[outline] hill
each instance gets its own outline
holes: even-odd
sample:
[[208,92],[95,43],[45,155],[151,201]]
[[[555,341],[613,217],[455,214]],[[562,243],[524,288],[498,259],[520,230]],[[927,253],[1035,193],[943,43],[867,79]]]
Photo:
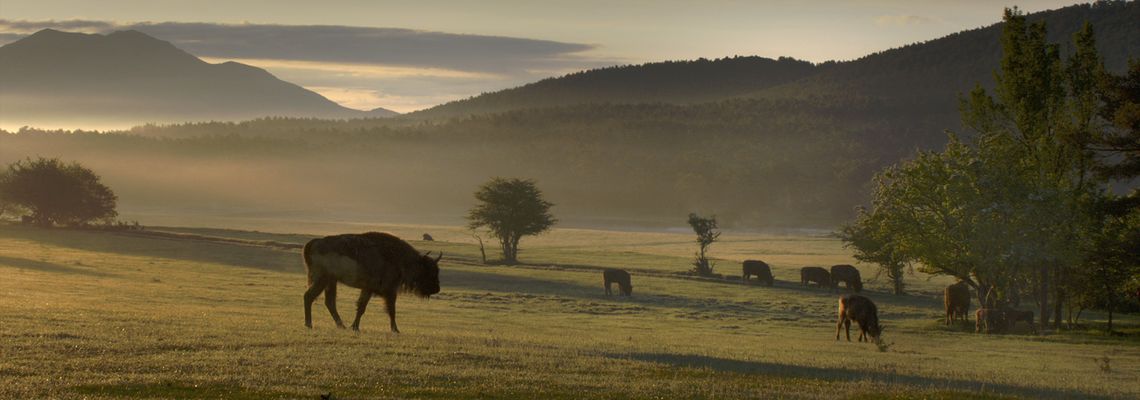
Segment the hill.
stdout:
[[550,78],[519,87],[482,95],[465,100],[451,102],[426,110],[409,114],[414,118],[433,118],[504,111],[522,108],[546,107],[590,103],[660,103],[688,104],[718,100],[749,93],[797,80],[815,73],[816,67],[808,62],[782,57],[776,60],[754,56],[744,57],[738,56],[713,60],[671,61],[610,67],[580,72],[557,78]]
[[[715,101],[736,97],[783,98],[828,98],[840,93],[849,98],[876,99],[886,104],[904,105],[915,111],[940,113],[935,116],[944,126],[931,134],[940,135],[942,130],[956,125],[957,94],[969,91],[976,83],[992,86],[992,75],[1001,57],[999,40],[1002,23],[952,34],[945,37],[880,52],[851,61],[814,64],[787,58],[735,57],[712,60],[676,61],[597,69],[544,80],[524,86],[481,95],[414,113],[409,117],[433,119],[532,108],[589,103],[643,103],[658,102],[681,104]],[[1140,54],[1140,29],[1136,29],[1136,21],[1140,20],[1140,2],[1099,2],[1094,4],[1084,4],[1031,14],[1028,20],[1046,22],[1051,42],[1060,43],[1066,55],[1071,49],[1071,36],[1087,21],[1096,28],[1098,46],[1109,71],[1123,72],[1129,58]],[[904,120],[925,120],[931,116],[909,114],[895,117]]]
[[265,70],[234,62],[210,64],[165,42],[136,31],[120,31],[106,35],[70,33],[46,29],[0,48],[0,122],[8,126],[119,126],[153,122],[179,122],[203,120],[241,120],[267,116],[342,118],[391,115],[388,110],[358,111],[343,107],[311,91],[276,78]]

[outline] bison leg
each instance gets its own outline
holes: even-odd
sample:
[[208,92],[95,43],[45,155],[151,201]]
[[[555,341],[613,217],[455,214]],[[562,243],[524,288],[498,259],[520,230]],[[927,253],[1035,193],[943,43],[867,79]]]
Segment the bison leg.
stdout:
[[338,328],[344,329],[345,327],[339,314],[336,307],[336,300],[337,280],[331,280],[325,290],[325,305],[333,318]]
[[312,304],[320,293],[328,285],[327,280],[322,277],[314,280],[313,282],[304,294],[305,327],[312,328],[311,313]]
[[611,284],[611,282],[610,281],[606,281],[604,282],[605,290],[605,295],[609,296],[612,295]]
[[384,296],[386,309],[390,320],[390,324],[391,332],[395,333],[399,333],[396,323],[395,313],[396,309],[396,293],[391,293]]
[[358,299],[357,304],[357,308],[355,318],[351,328],[355,331],[359,331],[359,327],[361,318],[366,309],[367,305],[373,294],[369,289],[363,289]]
[[[841,331],[846,318],[841,314],[838,321],[837,320],[836,337],[837,342],[840,338]],[[848,336],[848,341],[850,341],[849,337],[849,333]]]

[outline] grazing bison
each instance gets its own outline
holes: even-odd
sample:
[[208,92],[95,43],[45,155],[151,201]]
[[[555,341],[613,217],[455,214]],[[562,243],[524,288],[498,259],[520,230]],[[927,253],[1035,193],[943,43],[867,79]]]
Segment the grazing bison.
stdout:
[[829,272],[825,269],[821,267],[803,267],[801,270],[801,284],[805,286],[810,282],[814,282],[817,283],[818,287],[831,287],[831,277]]
[[878,341],[882,331],[882,327],[879,322],[877,314],[877,309],[874,303],[866,297],[859,295],[851,294],[841,296],[838,303],[838,319],[836,333],[836,340],[840,339],[840,332],[845,326],[847,341],[850,341],[850,327],[851,321],[855,321],[859,325],[860,333],[858,339],[861,343],[865,338],[869,343],[872,339]]
[[839,282],[844,282],[848,290],[852,290],[855,292],[861,292],[862,284],[860,273],[854,266],[848,265],[833,265],[830,270],[831,285],[833,290],[837,290]]
[[756,276],[758,281],[764,283],[768,286],[772,286],[774,282],[774,278],[769,265],[762,261],[758,260],[745,260],[742,265],[743,270],[742,281],[747,284],[750,276]]
[[357,302],[356,316],[352,326],[353,330],[359,330],[359,324],[368,302],[374,294],[384,298],[392,332],[399,333],[395,320],[395,308],[397,293],[402,290],[426,298],[440,291],[438,263],[443,254],[433,259],[426,254],[422,255],[406,242],[390,234],[370,232],[362,234],[346,234],[313,239],[304,246],[303,255],[307,271],[309,287],[304,295],[305,308],[305,326],[311,328],[311,305],[321,291],[325,291],[325,303],[338,328],[345,328],[335,306],[337,282],[362,290]]
[[1007,326],[1007,319],[1004,311],[996,308],[979,308],[976,312],[976,333],[995,333],[1004,332]]
[[964,321],[968,323],[968,312],[970,305],[970,292],[968,284],[964,281],[960,281],[948,286],[944,289],[945,324],[950,326],[954,320],[959,317]]
[[434,239],[430,234],[426,233],[425,232],[422,236],[422,240],[425,241],[434,241]]
[[1016,324],[1018,322],[1022,321],[1027,322],[1030,328],[1036,333],[1036,326],[1034,322],[1034,311],[1022,311],[1014,309],[1005,309],[1003,312],[1007,327],[1012,329]]
[[612,282],[618,284],[621,295],[631,296],[632,292],[631,278],[629,273],[626,271],[618,269],[608,268],[603,271],[603,274],[605,290],[606,295],[612,295],[611,286]]

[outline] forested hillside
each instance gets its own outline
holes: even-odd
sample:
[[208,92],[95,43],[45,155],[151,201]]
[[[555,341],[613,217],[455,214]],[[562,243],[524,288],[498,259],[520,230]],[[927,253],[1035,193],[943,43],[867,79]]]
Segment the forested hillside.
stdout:
[[[988,84],[1000,56],[997,25],[871,55],[855,61],[814,65],[790,59],[742,57],[607,68],[543,81],[398,118],[343,121],[277,118],[235,123],[209,123],[141,127],[109,135],[27,131],[0,135],[0,163],[37,155],[66,157],[103,171],[127,209],[173,207],[209,212],[251,210],[311,215],[316,210],[337,210],[343,214],[458,222],[471,203],[475,187],[493,176],[535,178],[556,205],[554,211],[564,222],[597,225],[679,225],[690,211],[719,215],[725,226],[754,227],[790,226],[831,227],[852,217],[854,207],[865,202],[873,172],[914,154],[916,148],[937,148],[946,141],[946,130],[958,131],[958,94],[978,83]],[[1092,23],[1108,70],[1120,73],[1129,56],[1140,55],[1140,4],[1111,2],[1074,6],[1029,16],[1029,20],[1046,19],[1051,39],[1067,51],[1071,34],[1086,20]]]

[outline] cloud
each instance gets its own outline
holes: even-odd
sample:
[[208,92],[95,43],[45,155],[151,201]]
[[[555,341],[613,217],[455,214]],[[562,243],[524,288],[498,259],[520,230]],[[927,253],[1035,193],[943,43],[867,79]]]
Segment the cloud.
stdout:
[[883,15],[875,17],[875,25],[881,27],[886,27],[909,26],[930,24],[936,22],[932,19],[927,17],[912,15]]
[[524,38],[446,33],[408,29],[318,25],[231,24],[164,22],[123,23],[81,20],[53,21],[13,21],[0,19],[0,34],[10,33],[28,34],[43,28],[91,33],[106,33],[117,30],[135,29],[171,43],[199,57],[291,60],[302,61],[363,64],[380,64],[508,74],[529,70],[559,69],[568,65],[596,64],[600,61],[576,55],[594,49],[593,45]]
[[361,109],[383,107],[405,112],[535,81],[545,77],[622,63],[618,60],[597,58],[584,54],[596,49],[594,45],[535,39],[436,32],[410,29],[317,25],[227,24],[210,23],[152,22],[130,23],[89,20],[16,21],[0,19],[0,44],[8,43],[45,28],[86,33],[104,33],[134,29],[166,41],[209,62],[234,61],[267,69],[280,78],[316,91],[349,107]]

